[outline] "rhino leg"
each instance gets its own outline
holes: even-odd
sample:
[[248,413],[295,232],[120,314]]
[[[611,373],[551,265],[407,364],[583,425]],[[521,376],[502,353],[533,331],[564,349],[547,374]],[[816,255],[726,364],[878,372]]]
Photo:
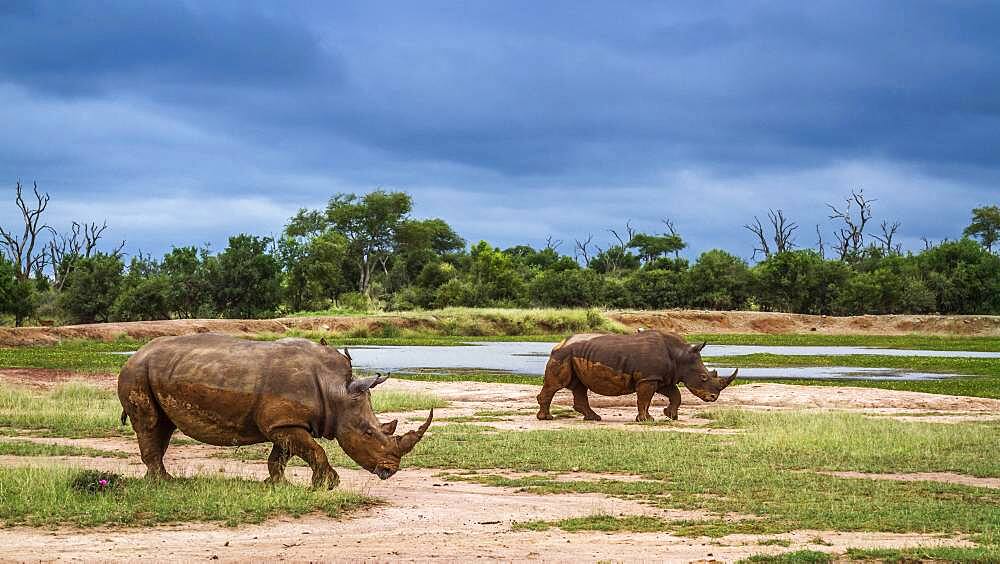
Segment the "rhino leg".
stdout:
[[645,380],[636,384],[637,402],[638,413],[635,420],[639,422],[653,420],[649,413],[648,409],[657,387],[655,383],[651,381]]
[[574,397],[574,402],[573,406],[574,410],[583,415],[585,420],[594,421],[598,421],[602,419],[591,407],[589,403],[587,387],[578,379],[574,377],[569,385]]
[[540,420],[551,420],[553,417],[550,412],[551,402],[555,393],[564,388],[568,387],[573,376],[571,362],[568,358],[565,362],[558,362],[551,358],[546,366],[542,389],[536,398],[539,405],[539,410],[536,417]]
[[[294,456],[298,456],[307,462],[313,470],[312,484],[315,489],[334,489],[339,483],[339,477],[330,464],[325,451],[310,435],[303,427],[282,427],[273,430],[268,437],[272,442]],[[269,471],[271,467],[269,458]]]
[[289,451],[278,443],[274,443],[273,447],[268,459],[269,478],[265,480],[266,483],[275,484],[286,482],[284,474],[287,463],[291,455]]
[[171,436],[176,428],[174,424],[161,412],[154,425],[146,427],[142,425],[142,418],[133,419],[133,426],[137,435],[140,450],[141,458],[147,468],[146,478],[172,480],[172,475],[167,472],[163,464],[163,457],[168,447]]
[[678,387],[674,384],[669,384],[662,387],[657,391],[662,394],[667,396],[669,400],[669,405],[665,408],[663,412],[670,420],[678,420],[678,412],[681,401],[681,396]]

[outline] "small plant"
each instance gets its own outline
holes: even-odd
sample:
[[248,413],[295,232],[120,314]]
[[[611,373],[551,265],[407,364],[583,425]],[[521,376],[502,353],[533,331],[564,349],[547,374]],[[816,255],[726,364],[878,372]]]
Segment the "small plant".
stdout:
[[114,490],[124,484],[125,478],[119,474],[95,470],[85,470],[80,472],[72,479],[71,488],[76,491],[93,494],[104,493]]

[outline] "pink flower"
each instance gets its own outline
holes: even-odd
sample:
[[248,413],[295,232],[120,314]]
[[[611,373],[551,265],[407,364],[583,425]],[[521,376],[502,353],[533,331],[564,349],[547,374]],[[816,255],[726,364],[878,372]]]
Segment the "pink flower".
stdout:
[[98,484],[102,487],[107,486],[109,482],[108,481],[107,479],[102,479],[98,481]]

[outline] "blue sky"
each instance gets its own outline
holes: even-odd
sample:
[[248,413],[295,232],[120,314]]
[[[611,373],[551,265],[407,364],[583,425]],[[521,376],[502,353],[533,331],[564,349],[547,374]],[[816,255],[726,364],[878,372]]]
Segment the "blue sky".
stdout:
[[[174,245],[210,243],[217,249],[235,232],[275,234],[299,207],[320,207],[336,192],[364,192],[378,187],[412,193],[418,217],[442,217],[470,241],[541,245],[551,234],[569,254],[574,238],[608,239],[605,229],[631,222],[641,230],[659,231],[661,218],[671,218],[690,245],[688,256],[719,246],[749,258],[754,244],[743,224],[778,207],[800,224],[799,245],[814,246],[817,223],[828,238],[833,228],[824,203],[839,201],[860,186],[875,202],[875,220],[899,220],[904,246],[917,249],[922,236],[935,240],[959,237],[973,207],[1000,200],[1000,3],[970,1],[568,2],[22,2],[0,1],[0,189],[11,192],[18,177],[51,193],[50,223],[61,229],[74,220],[109,220],[109,237],[128,240],[127,250],[161,253]],[[11,203],[0,208],[0,220],[10,226],[18,214]]]

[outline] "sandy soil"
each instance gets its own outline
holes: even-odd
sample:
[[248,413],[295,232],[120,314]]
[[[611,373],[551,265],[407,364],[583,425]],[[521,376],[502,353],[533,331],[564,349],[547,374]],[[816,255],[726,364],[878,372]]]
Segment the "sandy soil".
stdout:
[[[1000,316],[968,316],[902,315],[839,317],[776,313],[733,311],[667,310],[663,311],[610,311],[608,317],[632,328],[662,329],[684,333],[806,333],[813,332],[825,334],[923,334],[1000,336]],[[282,333],[291,329],[342,332],[363,327],[371,329],[387,323],[405,329],[436,329],[441,322],[431,314],[402,316],[387,314],[374,317],[337,316],[280,318],[269,320],[237,320],[215,319],[152,321],[47,327],[0,328],[0,346],[12,346],[53,343],[63,339],[88,339],[113,340],[121,336],[141,338],[208,332],[221,332],[241,335],[265,332]]]
[[[700,559],[729,561],[755,554],[774,554],[801,549],[841,552],[850,547],[895,547],[970,544],[964,539],[915,534],[848,533],[832,531],[801,531],[780,535],[731,535],[720,539],[679,537],[663,533],[619,533],[513,532],[513,521],[548,520],[597,514],[624,515],[653,515],[671,519],[702,519],[711,517],[705,512],[662,509],[634,501],[593,494],[542,495],[440,479],[438,470],[406,469],[384,482],[362,471],[339,469],[344,487],[382,498],[389,503],[339,520],[317,515],[296,519],[278,518],[259,525],[230,528],[209,524],[182,524],[144,529],[106,528],[80,530],[71,528],[37,529],[22,527],[0,529],[0,561],[42,557],[49,559],[134,559],[309,560],[352,559],[395,560],[449,559],[454,560],[648,560],[685,562]],[[1000,401],[848,387],[817,388],[776,384],[750,384],[730,389],[717,404],[768,409],[839,409],[932,421],[959,413],[966,418],[990,418],[1000,411]],[[575,416],[542,422],[534,418],[536,386],[471,383],[441,383],[389,380],[387,389],[429,391],[451,401],[449,407],[435,411],[440,422],[452,417],[471,416],[480,410],[503,411],[502,421],[483,421],[484,425],[520,429],[593,426]],[[120,438],[94,439],[24,438],[20,439],[127,452],[128,459],[72,457],[0,457],[0,466],[68,464],[138,475],[144,471],[134,441]],[[167,468],[176,475],[207,473],[263,479],[267,465],[212,457],[221,450],[207,445],[172,446],[167,455]],[[654,429],[666,432],[733,432],[703,428],[708,421],[695,416],[706,404],[686,394],[678,422],[653,427],[634,425],[634,397],[594,399],[605,420],[596,424],[630,430]],[[952,474],[888,475],[836,473],[843,476],[882,479],[913,479],[996,487],[994,481]],[[634,476],[569,472],[557,475],[558,480],[635,480]],[[43,375],[0,372],[0,381],[43,384]],[[289,467],[290,479],[304,486],[309,482],[309,469]],[[401,413],[401,428],[413,427],[420,413]],[[774,537],[790,541],[789,547],[758,544]],[[563,391],[556,399],[559,405],[570,405],[572,396]],[[525,476],[499,469],[483,473]],[[108,383],[108,375],[97,375],[97,381]]]

